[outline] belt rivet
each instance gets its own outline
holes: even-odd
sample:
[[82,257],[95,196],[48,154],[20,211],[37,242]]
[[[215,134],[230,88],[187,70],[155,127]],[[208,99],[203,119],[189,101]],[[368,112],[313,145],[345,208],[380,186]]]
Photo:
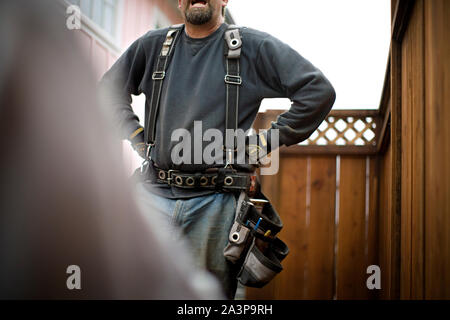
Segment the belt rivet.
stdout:
[[189,176],[186,180],[186,184],[189,186],[193,186],[195,183],[195,182],[194,178],[190,177]]
[[200,178],[200,182],[201,186],[206,186],[208,183],[208,178],[204,176],[203,176]]
[[159,179],[164,180],[166,179],[166,175],[165,171],[161,170],[162,171],[159,171],[158,175]]
[[230,186],[232,185],[234,181],[233,177],[227,176],[224,181],[224,183],[226,186]]
[[178,185],[182,185],[183,183],[183,178],[179,176],[176,176],[175,179],[175,183]]

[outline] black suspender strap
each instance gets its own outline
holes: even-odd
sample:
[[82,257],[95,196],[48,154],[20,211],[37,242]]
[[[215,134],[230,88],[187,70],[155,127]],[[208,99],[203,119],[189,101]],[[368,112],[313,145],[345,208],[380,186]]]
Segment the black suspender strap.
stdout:
[[[225,33],[225,39],[228,49],[225,53],[226,59],[226,73],[225,77],[226,89],[226,111],[225,134],[225,144],[224,148],[225,152],[227,166],[232,163],[232,160],[236,145],[235,136],[236,131],[238,128],[238,123],[239,89],[242,84],[242,79],[240,75],[240,60],[242,45],[242,41],[239,28],[231,25]],[[227,129],[232,130],[233,134],[227,133]]]
[[145,141],[147,145],[147,160],[150,159],[150,152],[155,143],[156,125],[163,83],[170,61],[171,56],[174,50],[175,45],[183,25],[177,25],[171,26],[168,31],[159,56],[158,57],[152,77],[153,83],[152,93],[147,125],[145,128]]

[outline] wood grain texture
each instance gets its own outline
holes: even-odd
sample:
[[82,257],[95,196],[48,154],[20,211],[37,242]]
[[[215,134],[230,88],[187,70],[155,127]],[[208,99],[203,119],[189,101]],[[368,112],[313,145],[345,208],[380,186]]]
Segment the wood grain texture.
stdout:
[[402,43],[402,165],[402,205],[401,261],[401,299],[423,298],[423,244],[424,186],[424,80],[424,1],[416,1],[412,11],[411,18]]
[[308,299],[333,299],[334,293],[334,259],[335,237],[335,216],[336,172],[336,157],[331,156],[322,156],[320,157],[315,157],[311,163],[311,170],[310,181],[311,185],[309,223],[308,228],[308,253],[307,276]]
[[366,168],[366,157],[341,157],[340,171],[339,200],[338,248],[337,257],[337,299],[363,299],[368,297],[368,290],[366,286],[366,269],[367,271],[365,248],[365,223],[366,219],[365,212]]
[[450,293],[450,161],[450,130],[449,126],[450,114],[450,18],[450,2],[446,0],[425,1],[425,61],[426,65],[425,78],[425,105],[426,114],[425,133],[425,183],[426,187],[425,196],[425,298],[434,299],[450,299]]
[[390,299],[391,263],[391,243],[390,239],[391,229],[391,192],[392,172],[391,167],[392,163],[391,158],[391,149],[389,145],[385,154],[380,157],[380,174],[379,201],[378,224],[378,235],[379,265],[382,273],[381,282],[381,289],[379,293],[379,298],[384,299]]
[[286,243],[290,249],[290,253],[287,258],[283,261],[284,270],[278,277],[275,297],[278,299],[304,299],[308,298],[306,288],[306,266],[308,255],[308,232],[306,222],[306,202],[307,184],[308,158],[303,158],[288,157],[282,160],[282,178],[280,192],[280,214],[284,224],[284,228],[281,233],[280,236]]
[[[368,203],[365,204],[368,208],[367,231],[367,259],[366,266],[375,265],[380,265],[379,260],[379,240],[378,235],[379,225],[378,227],[379,219],[379,209],[381,205],[379,200],[380,196],[379,191],[380,176],[379,163],[379,157],[373,156],[369,158],[369,178]],[[379,299],[379,290],[372,290],[369,295],[369,299]]]
[[283,263],[284,270],[270,283],[262,289],[247,288],[246,298],[252,300],[279,299],[306,299],[306,279],[305,279],[307,255],[306,201],[306,193],[307,185],[306,181],[307,173],[307,164],[308,162],[306,157],[285,157],[280,160],[280,172],[275,176],[262,176],[261,180],[263,191],[270,198],[280,215],[284,225],[283,229],[279,236],[289,247],[290,253]]
[[425,183],[425,37],[424,14],[424,0],[416,1],[416,6],[413,13],[412,20],[414,24],[414,32],[417,36],[415,47],[415,67],[414,77],[415,85],[411,115],[411,121],[413,148],[411,153],[412,177],[412,185],[411,190],[412,194],[411,205],[412,210],[411,215],[411,252],[411,299],[424,299],[424,293],[424,219],[425,211],[424,207]]
[[[279,175],[261,177],[264,192],[272,199],[284,223],[280,238],[288,244],[291,252],[283,263],[284,271],[267,286],[262,289],[247,289],[247,299],[343,299],[354,298],[363,299],[376,297],[376,293],[366,289],[367,266],[378,263],[378,204],[378,169],[376,157],[343,157],[340,175],[340,205],[339,209],[340,223],[336,225],[336,156],[321,155],[307,156],[294,156],[282,155]],[[387,162],[390,166],[390,156]],[[338,249],[336,254],[335,250],[336,244]]]
[[402,104],[402,92],[401,69],[402,64],[401,55],[401,43],[393,40],[391,46],[391,142],[391,195],[390,202],[391,206],[389,220],[389,228],[390,256],[389,260],[390,264],[390,276],[389,297],[392,299],[398,299],[400,296],[400,265],[401,255],[400,251],[401,217],[401,183],[402,159],[401,155],[402,149],[402,114],[401,110]]

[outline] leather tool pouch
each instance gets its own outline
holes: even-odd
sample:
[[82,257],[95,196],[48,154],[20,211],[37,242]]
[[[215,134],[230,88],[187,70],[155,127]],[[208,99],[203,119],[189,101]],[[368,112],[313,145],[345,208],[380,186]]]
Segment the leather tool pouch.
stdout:
[[235,264],[240,265],[240,271],[238,275],[238,279],[243,285],[251,287],[262,287],[272,280],[282,269],[281,261],[286,257],[289,252],[287,245],[276,236],[282,228],[282,223],[278,214],[274,209],[265,196],[259,191],[254,197],[258,199],[250,199],[245,192],[241,192],[237,204],[235,220],[229,235],[229,242],[224,251],[225,258]]
[[261,288],[269,282],[279,273],[283,270],[281,263],[281,261],[285,258],[289,251],[285,243],[278,239],[278,243],[273,242],[263,252],[256,244],[255,238],[249,250],[238,276],[239,281],[245,286]]

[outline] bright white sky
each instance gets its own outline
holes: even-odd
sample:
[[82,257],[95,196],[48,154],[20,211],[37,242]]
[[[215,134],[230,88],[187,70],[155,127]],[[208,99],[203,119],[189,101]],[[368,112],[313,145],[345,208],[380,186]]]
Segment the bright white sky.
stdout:
[[[254,28],[269,33],[290,45],[322,71],[332,83],[337,93],[337,98],[334,108],[349,109],[357,108],[366,109],[375,109],[379,106],[386,68],[389,48],[390,30],[390,0],[229,0],[228,7],[235,20],[236,24]],[[289,100],[277,99],[263,101],[261,112],[266,109],[289,108],[290,104]]]

